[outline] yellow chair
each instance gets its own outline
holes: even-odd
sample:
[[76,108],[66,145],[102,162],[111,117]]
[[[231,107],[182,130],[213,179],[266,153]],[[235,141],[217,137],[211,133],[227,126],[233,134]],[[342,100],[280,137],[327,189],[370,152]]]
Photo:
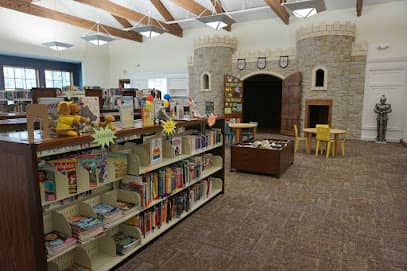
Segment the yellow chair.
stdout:
[[301,142],[305,142],[307,153],[309,152],[309,148],[308,144],[307,139],[306,137],[300,137],[298,132],[298,128],[296,124],[294,124],[295,138],[295,149],[294,147],[295,153],[296,153],[298,149],[299,143]]
[[[317,132],[316,141],[317,139],[315,156],[318,156],[318,154],[320,142],[325,142],[326,144],[326,158],[328,158],[331,151],[333,157],[335,153],[335,140],[330,138],[330,129],[328,125],[316,125]],[[322,147],[321,150],[322,152]]]
[[338,143],[340,143],[341,147],[342,157],[346,156],[345,155],[345,142],[349,133],[349,129],[347,129],[345,135],[344,133],[344,137],[339,139],[338,138]]

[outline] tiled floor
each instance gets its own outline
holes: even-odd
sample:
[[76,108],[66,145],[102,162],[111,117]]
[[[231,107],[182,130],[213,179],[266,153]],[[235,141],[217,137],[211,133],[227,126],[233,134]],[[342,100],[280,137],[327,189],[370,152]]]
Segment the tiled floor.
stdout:
[[232,172],[227,171],[225,194],[216,198],[149,246],[118,269],[122,271],[129,270],[225,270],[229,271],[246,270],[325,270],[329,271],[344,270],[375,270],[386,271],[407,270],[407,149],[398,144],[380,145],[373,143],[355,141],[347,143],[347,153],[345,158],[340,157],[327,160],[323,157],[308,155],[302,150],[296,155],[294,165],[279,179],[263,176]]

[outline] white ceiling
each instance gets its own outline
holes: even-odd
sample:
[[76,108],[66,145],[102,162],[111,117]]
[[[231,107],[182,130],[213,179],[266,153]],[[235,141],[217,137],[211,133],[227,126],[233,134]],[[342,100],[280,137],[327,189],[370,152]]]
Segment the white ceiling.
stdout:
[[[118,28],[123,28],[108,12],[83,4],[77,2],[73,0],[39,0],[36,4],[61,11],[79,17],[95,21]],[[221,0],[222,5],[226,11],[232,11],[260,7],[267,7],[267,8],[254,11],[236,14],[231,15],[236,22],[242,22],[272,18],[276,16],[272,10],[267,5],[264,0]],[[150,2],[150,0],[110,0],[110,1],[147,15],[159,20],[164,21],[164,19]],[[161,0],[176,20],[196,17],[196,15],[189,12],[175,4],[170,0]],[[325,0],[327,10],[331,10],[351,8],[355,8],[356,4],[356,0]],[[203,27],[203,24],[192,19],[191,21],[180,23],[181,27],[185,29],[190,28]],[[383,3],[393,2],[394,0],[364,0],[365,6]],[[194,0],[207,8],[207,9],[212,10],[211,0]],[[131,21],[133,25],[138,23]],[[397,1],[407,1],[407,0],[396,0]]]

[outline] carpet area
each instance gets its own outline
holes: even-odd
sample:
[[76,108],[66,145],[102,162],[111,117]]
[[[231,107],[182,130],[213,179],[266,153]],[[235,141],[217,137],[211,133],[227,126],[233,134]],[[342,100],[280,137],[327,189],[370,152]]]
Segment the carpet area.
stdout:
[[219,196],[187,218],[117,269],[121,271],[148,270],[184,271],[195,270],[199,271],[214,270],[236,271],[241,270],[291,270],[295,271],[318,270],[396,271],[407,270],[407,149],[398,144],[381,145],[369,142],[351,141],[347,143],[345,158],[339,157],[327,159],[306,154],[303,148],[296,154],[294,164],[278,179],[272,177],[234,172],[229,172],[229,157],[227,153],[225,194]]

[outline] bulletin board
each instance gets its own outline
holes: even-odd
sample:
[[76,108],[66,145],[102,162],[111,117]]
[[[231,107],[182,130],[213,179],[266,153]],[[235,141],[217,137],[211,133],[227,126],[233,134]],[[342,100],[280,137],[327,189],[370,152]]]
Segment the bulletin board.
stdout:
[[224,114],[226,119],[233,118],[237,118],[241,121],[242,120],[243,102],[243,82],[238,78],[234,76],[230,75],[224,75]]

